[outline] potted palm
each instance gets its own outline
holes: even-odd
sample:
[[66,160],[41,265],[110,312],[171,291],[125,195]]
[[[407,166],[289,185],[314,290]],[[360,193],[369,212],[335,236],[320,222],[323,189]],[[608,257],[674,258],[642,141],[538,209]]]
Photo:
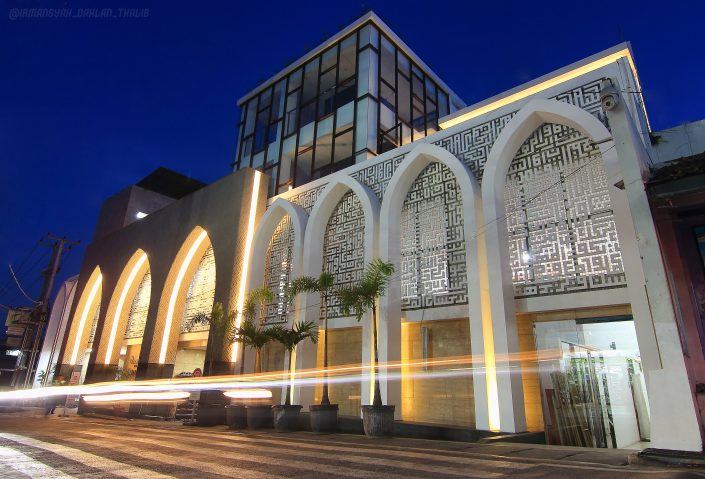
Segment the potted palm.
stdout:
[[[288,359],[287,376],[291,373],[293,352],[298,344],[304,340],[309,339],[315,344],[318,337],[318,330],[317,325],[313,322],[307,321],[296,323],[291,328],[286,328],[279,326],[272,328],[272,337],[278,342],[283,345],[288,354]],[[299,415],[302,405],[291,405],[291,381],[287,378],[287,386],[285,404],[274,406],[274,426],[277,431],[282,432],[287,432],[297,429]]]
[[360,282],[350,287],[340,288],[336,293],[340,301],[344,314],[354,314],[359,322],[366,312],[371,310],[372,314],[371,318],[373,333],[374,363],[374,392],[372,405],[362,405],[364,431],[367,436],[387,436],[393,434],[395,405],[383,405],[380,392],[378,362],[379,364],[377,314],[377,300],[386,293],[390,278],[394,271],[394,266],[379,259],[375,259],[367,265]]
[[[196,315],[187,322],[187,327],[189,331],[196,326],[206,324],[209,328],[209,340],[226,342],[234,340],[234,330],[235,312],[231,311],[226,313],[221,302],[215,302],[210,314],[201,313]],[[213,426],[227,422],[226,411],[223,407],[224,399],[221,391],[203,391],[197,412],[197,425],[202,426]],[[207,375],[214,375],[213,367],[214,357],[218,352],[216,347],[207,348],[207,356],[208,366]]]
[[330,404],[329,393],[329,384],[327,371],[328,367],[328,298],[333,294],[334,278],[332,274],[323,271],[318,278],[306,276],[295,279],[291,284],[289,290],[289,296],[294,297],[300,293],[318,293],[323,307],[324,332],[323,339],[323,366],[324,374],[320,404],[310,406],[311,428],[313,432],[334,432],[337,428],[338,404]]
[[[261,312],[263,305],[274,300],[274,295],[267,287],[261,287],[251,291],[244,305],[243,311],[244,321],[241,326],[235,329],[235,340],[242,344],[240,373],[244,374],[244,348],[249,347],[255,350],[255,362],[254,369],[256,373],[262,373],[262,348],[273,339],[273,329],[263,327],[257,324],[257,313]],[[253,405],[245,405],[248,428],[256,428],[271,427],[271,405]]]

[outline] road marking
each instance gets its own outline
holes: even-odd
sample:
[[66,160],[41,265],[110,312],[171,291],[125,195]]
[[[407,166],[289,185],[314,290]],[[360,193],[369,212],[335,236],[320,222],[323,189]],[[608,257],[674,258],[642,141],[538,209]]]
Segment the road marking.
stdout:
[[74,479],[74,476],[68,475],[61,471],[36,460],[29,456],[21,452],[6,446],[0,446],[0,463],[18,472],[33,478],[70,479]]
[[57,444],[42,441],[28,437],[9,433],[0,433],[0,437],[17,443],[26,445],[49,451],[85,465],[94,468],[119,476],[131,479],[174,479],[174,476],[166,475],[157,472],[116,461],[107,458],[82,451],[81,450]]

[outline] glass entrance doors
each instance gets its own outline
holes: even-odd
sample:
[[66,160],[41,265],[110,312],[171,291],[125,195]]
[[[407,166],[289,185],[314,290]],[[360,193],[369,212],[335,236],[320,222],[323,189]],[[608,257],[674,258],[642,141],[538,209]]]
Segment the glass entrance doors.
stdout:
[[593,318],[586,320],[570,320],[537,322],[533,325],[538,355],[538,368],[547,441],[551,444],[589,447],[618,448],[626,447],[649,439],[648,403],[646,397],[640,357],[633,322],[629,317]]

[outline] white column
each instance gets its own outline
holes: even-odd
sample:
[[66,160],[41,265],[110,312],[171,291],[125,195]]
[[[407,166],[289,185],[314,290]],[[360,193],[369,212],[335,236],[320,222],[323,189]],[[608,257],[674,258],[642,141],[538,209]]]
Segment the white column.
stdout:
[[661,363],[652,369],[645,364],[647,385],[651,414],[651,446],[657,448],[697,451],[702,450],[702,438],[697,415],[697,411],[686,368],[669,288],[642,175],[648,162],[648,154],[622,98],[618,105],[607,113],[622,170],[626,194],[636,235],[638,248],[644,273],[646,297],[648,308],[642,308],[644,317],[635,316],[635,322],[650,321],[655,334],[657,351]]

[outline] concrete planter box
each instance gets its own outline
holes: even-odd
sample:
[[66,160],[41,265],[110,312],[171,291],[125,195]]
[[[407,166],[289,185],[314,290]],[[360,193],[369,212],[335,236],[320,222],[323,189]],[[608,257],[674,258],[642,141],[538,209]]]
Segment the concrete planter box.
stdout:
[[226,415],[226,423],[230,429],[243,429],[247,427],[247,411],[245,405],[225,405]]
[[277,405],[272,408],[273,409],[274,427],[277,432],[289,432],[299,430],[299,416],[302,406],[300,405]]
[[257,429],[272,428],[272,405],[258,406],[246,406],[247,424],[249,429]]
[[225,407],[221,404],[206,404],[200,403],[197,412],[197,425],[199,426],[208,427],[225,424],[226,420],[225,413]]
[[312,431],[318,433],[329,433],[336,432],[338,428],[338,404],[331,404],[329,405],[310,405],[310,423]]
[[366,405],[361,407],[363,415],[363,426],[365,434],[370,437],[392,436],[394,429],[394,416],[395,406],[376,406]]

